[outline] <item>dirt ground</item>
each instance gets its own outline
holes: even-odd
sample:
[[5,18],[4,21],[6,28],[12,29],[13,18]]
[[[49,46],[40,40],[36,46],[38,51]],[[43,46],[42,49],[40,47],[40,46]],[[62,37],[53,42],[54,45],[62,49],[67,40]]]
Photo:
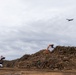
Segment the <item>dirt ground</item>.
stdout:
[[30,55],[31,54],[26,54],[24,55],[20,58],[13,60],[7,61],[9,60],[4,60],[3,63],[4,69],[5,67],[10,68],[17,68],[21,69],[19,68],[24,69],[49,69],[54,71],[55,70],[76,70],[76,47],[68,47],[62,46],[59,46],[55,47],[53,51],[48,50],[46,53],[46,49],[39,50],[39,51],[35,53]]
[[0,69],[0,75],[76,75],[76,72],[70,72],[72,71],[68,72],[60,72],[54,71],[56,72],[48,71],[41,71],[37,70],[39,71],[35,70],[37,71],[31,70],[25,70],[13,69]]

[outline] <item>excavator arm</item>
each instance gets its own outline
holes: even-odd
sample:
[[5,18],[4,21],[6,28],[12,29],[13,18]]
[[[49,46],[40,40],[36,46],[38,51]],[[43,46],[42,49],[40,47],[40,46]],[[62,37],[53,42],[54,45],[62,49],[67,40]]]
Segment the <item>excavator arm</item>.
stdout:
[[46,50],[49,50],[49,48],[55,48],[53,46],[55,45],[52,44],[48,45],[48,46]]

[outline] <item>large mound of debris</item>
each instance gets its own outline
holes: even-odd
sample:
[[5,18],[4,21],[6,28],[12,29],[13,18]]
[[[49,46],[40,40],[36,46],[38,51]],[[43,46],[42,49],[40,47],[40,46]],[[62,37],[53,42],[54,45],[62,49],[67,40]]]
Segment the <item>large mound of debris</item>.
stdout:
[[57,46],[57,48],[56,46],[52,52],[49,50],[48,49],[48,53],[45,53],[45,51],[46,49],[41,50],[38,52],[34,54],[30,55],[25,55],[20,58],[20,59],[9,61],[5,61],[4,63],[4,67],[9,67],[13,68],[13,67],[17,68],[32,69],[43,69],[58,70],[71,70],[75,69],[76,71],[76,47],[71,47]]

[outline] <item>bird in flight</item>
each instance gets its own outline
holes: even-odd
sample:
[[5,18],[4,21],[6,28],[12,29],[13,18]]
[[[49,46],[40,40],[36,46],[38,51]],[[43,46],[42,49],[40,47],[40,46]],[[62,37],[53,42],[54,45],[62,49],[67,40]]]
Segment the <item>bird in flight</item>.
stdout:
[[75,20],[73,19],[67,19],[65,20],[71,21]]

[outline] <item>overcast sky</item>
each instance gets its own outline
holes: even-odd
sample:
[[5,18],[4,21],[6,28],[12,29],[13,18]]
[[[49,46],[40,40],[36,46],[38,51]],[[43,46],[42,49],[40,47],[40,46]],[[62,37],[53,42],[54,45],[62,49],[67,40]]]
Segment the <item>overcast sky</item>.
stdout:
[[[9,60],[18,58],[24,55],[25,54],[31,54],[36,52],[47,47],[48,45],[52,43],[56,45],[55,46],[59,45],[72,46],[76,46],[76,13],[76,0],[0,0],[0,55],[2,55],[6,57],[6,59],[10,59]],[[66,19],[69,18],[74,18],[74,20],[69,22]]]

